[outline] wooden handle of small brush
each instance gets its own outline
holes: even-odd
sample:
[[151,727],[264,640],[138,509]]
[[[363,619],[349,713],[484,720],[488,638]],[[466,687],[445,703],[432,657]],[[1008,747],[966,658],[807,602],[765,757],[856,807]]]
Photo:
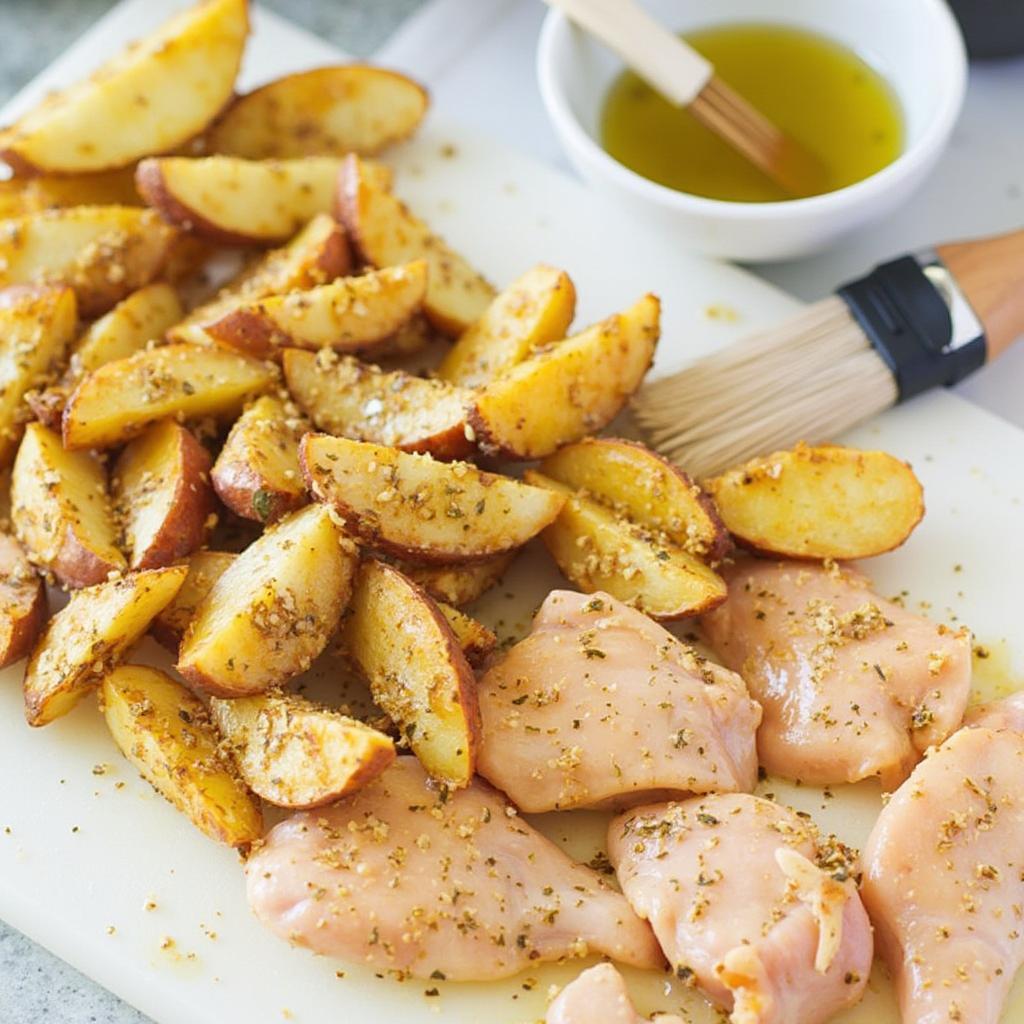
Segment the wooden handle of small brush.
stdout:
[[935,247],[939,257],[952,273],[983,325],[986,333],[989,361],[1001,354],[1017,339],[1024,335],[1024,229],[1006,234],[977,240],[947,244]]

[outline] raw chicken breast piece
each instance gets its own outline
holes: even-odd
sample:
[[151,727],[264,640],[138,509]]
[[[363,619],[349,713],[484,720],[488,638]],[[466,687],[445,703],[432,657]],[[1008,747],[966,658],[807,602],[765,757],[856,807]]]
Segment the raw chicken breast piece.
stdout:
[[678,978],[690,980],[714,1002],[730,1011],[733,1024],[818,1024],[861,999],[871,967],[873,948],[871,929],[853,879],[854,853],[834,840],[822,841],[809,818],[768,800],[744,794],[722,794],[639,808],[615,818],[609,826],[609,853],[626,897],[638,914],[649,921]]
[[964,726],[985,727],[995,729],[1006,729],[1024,733],[1024,690],[1007,697],[982,704],[968,710],[964,718]]
[[534,812],[578,807],[619,806],[693,793],[747,791],[756,783],[757,766],[754,735],[761,715],[740,677],[708,661],[648,617],[601,592],[589,595],[554,590],[541,605],[530,634],[485,673],[478,687],[482,729],[478,770],[525,811]]
[[480,780],[450,793],[433,786],[416,759],[405,755],[357,795],[326,808],[294,815],[276,826],[246,865],[248,901],[260,921],[286,940],[347,961],[422,978],[440,975],[453,980],[488,980],[512,975],[535,963],[598,952],[631,965],[654,968],[665,962],[649,927],[633,913],[624,897],[607,886],[595,871],[574,861],[524,821],[499,793]]
[[701,619],[709,643],[727,666],[741,674],[764,713],[757,740],[760,763],[771,774],[815,784],[847,783],[877,775],[886,789],[895,789],[930,746],[940,743],[959,726],[968,700],[971,678],[971,636],[967,629],[950,630],[872,593],[865,577],[848,566],[742,559],[725,571],[729,587],[728,601]]
[[865,849],[863,897],[873,923],[880,951],[894,978],[903,1024],[997,1024],[1015,973],[1024,958],[1024,737],[1015,732],[978,727],[960,730],[922,762],[889,801],[876,822]]
[[584,971],[564,988],[549,1006],[544,1024],[683,1024],[682,1019],[674,1015],[658,1014],[652,1019],[642,1017],[636,1012],[621,974],[611,964],[601,963]]

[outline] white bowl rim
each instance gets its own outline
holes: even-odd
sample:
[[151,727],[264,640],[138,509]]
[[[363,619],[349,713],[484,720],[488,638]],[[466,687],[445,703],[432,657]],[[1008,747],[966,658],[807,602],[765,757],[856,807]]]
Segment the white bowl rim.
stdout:
[[728,220],[799,218],[858,204],[891,189],[910,177],[943,146],[960,113],[966,91],[967,56],[962,34],[945,0],[919,0],[929,6],[938,31],[932,42],[946,72],[940,79],[945,86],[938,109],[920,137],[889,164],[860,181],[827,193],[803,198],[756,203],[714,199],[683,192],[647,179],[610,156],[579,123],[562,89],[556,83],[554,51],[570,31],[579,31],[559,9],[550,8],[541,27],[536,59],[536,70],[542,99],[556,127],[568,135],[576,147],[584,151],[605,175],[649,200],[682,211],[719,217]]

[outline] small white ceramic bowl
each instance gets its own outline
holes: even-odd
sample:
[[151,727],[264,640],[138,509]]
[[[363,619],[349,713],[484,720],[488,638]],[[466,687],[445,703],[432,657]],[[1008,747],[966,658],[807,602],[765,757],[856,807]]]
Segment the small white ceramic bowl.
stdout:
[[905,150],[894,162],[863,181],[821,196],[775,203],[726,202],[685,194],[645,179],[609,156],[597,142],[600,113],[607,89],[623,67],[618,57],[574,26],[559,11],[549,11],[541,33],[537,57],[537,70],[542,98],[565,151],[581,175],[633,214],[674,230],[685,248],[727,258],[750,261],[795,258],[825,248],[853,229],[880,218],[904,202],[933,167],[950,136],[962,104],[966,82],[966,55],[959,28],[943,0],[816,0],[678,0],[642,0],[661,23],[677,31],[730,22],[773,22],[805,28],[835,39],[855,51],[889,81],[901,101],[905,123]]

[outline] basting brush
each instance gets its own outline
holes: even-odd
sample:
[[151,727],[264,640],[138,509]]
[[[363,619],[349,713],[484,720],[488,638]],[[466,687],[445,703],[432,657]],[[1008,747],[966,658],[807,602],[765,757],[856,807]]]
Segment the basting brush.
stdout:
[[776,328],[757,333],[672,375],[646,384],[632,401],[635,418],[654,447],[698,477],[711,475],[754,456],[805,441],[829,440],[891,406],[934,387],[953,385],[1004,351],[1024,330],[1024,230],[989,238],[949,244],[885,263]]

